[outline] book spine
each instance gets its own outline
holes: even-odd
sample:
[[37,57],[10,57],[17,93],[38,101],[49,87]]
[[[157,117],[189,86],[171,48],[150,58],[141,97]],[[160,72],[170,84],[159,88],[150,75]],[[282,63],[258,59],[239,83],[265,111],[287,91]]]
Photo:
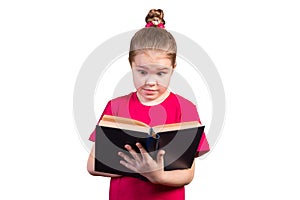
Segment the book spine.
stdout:
[[151,127],[149,131],[151,137],[152,136],[154,138],[156,138],[156,135],[152,127]]
[[156,159],[156,156],[159,145],[159,135],[155,135],[157,136],[155,138],[151,136],[148,137],[146,141],[146,148],[147,152],[151,155],[149,156],[152,156],[152,158]]

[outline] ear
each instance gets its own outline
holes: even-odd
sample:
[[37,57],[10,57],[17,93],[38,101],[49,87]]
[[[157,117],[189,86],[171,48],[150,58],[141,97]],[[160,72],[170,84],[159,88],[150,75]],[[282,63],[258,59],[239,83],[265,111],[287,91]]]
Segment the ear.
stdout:
[[171,74],[172,76],[174,72],[177,65],[176,62],[173,66]]
[[175,69],[177,65],[177,64],[176,62],[173,66],[173,69]]
[[132,69],[132,62],[131,62],[129,57],[128,56],[128,60],[131,67]]

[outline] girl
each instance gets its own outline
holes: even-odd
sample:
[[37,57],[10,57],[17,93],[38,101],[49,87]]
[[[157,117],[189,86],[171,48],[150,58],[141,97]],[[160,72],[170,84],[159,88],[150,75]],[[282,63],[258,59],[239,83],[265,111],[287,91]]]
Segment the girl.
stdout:
[[[100,120],[104,114],[130,118],[144,122],[151,126],[173,123],[200,120],[195,105],[188,100],[168,90],[169,83],[176,65],[176,55],[177,49],[175,39],[169,32],[164,29],[163,11],[151,9],[146,18],[146,27],[138,31],[133,37],[130,44],[129,61],[132,70],[133,80],[136,91],[124,96],[119,97],[109,101],[104,110]],[[141,174],[149,180],[148,182],[135,178],[122,176],[115,174],[102,173],[94,171],[94,146],[92,149],[88,161],[88,170],[91,175],[111,177],[110,186],[110,200],[136,200],[140,199],[149,200],[163,199],[170,200],[182,200],[185,198],[184,187],[192,181],[194,174],[195,162],[190,169],[168,171],[164,171],[164,154],[168,152],[159,151],[156,160],[152,158],[138,142],[136,145],[139,149],[141,154],[136,153],[130,145],[124,145],[132,157],[119,153],[120,159],[120,164],[131,170]],[[209,147],[205,135],[201,140],[195,158],[209,151]],[[90,141],[95,141],[95,130],[90,137]]]

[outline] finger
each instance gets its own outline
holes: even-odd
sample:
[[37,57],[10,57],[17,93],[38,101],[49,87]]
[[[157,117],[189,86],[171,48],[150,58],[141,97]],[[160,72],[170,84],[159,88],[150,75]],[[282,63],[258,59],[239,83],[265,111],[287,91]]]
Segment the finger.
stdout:
[[132,165],[134,164],[134,160],[133,162],[132,158],[129,157],[129,156],[122,152],[118,152],[118,155],[124,159],[124,160]]
[[152,158],[142,145],[140,143],[136,143],[136,145],[139,149],[141,153],[142,157],[144,160],[148,160],[152,159]]
[[129,163],[126,162],[122,160],[121,159],[120,164],[129,169],[135,172],[137,172],[136,168]]
[[164,167],[164,159],[165,151],[163,150],[159,150],[157,154],[157,161],[158,165],[162,168]]
[[141,160],[140,156],[139,156],[137,152],[136,154],[136,152],[131,146],[126,144],[125,147],[132,156],[134,160],[136,160],[138,162],[142,161]]

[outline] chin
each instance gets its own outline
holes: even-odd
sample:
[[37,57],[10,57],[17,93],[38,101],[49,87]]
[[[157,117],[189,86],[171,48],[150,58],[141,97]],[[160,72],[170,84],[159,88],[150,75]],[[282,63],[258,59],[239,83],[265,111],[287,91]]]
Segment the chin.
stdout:
[[151,91],[146,90],[142,88],[139,90],[138,91],[139,95],[146,101],[154,101],[160,98],[162,96],[160,95],[164,95],[162,94],[165,93],[160,90],[159,89]]
[[145,101],[149,102],[150,101],[154,101],[159,98],[159,95],[155,94],[151,95],[143,93],[140,93],[140,95]]
[[160,97],[156,95],[143,95],[143,98],[148,101],[152,101],[157,99],[158,98]]

